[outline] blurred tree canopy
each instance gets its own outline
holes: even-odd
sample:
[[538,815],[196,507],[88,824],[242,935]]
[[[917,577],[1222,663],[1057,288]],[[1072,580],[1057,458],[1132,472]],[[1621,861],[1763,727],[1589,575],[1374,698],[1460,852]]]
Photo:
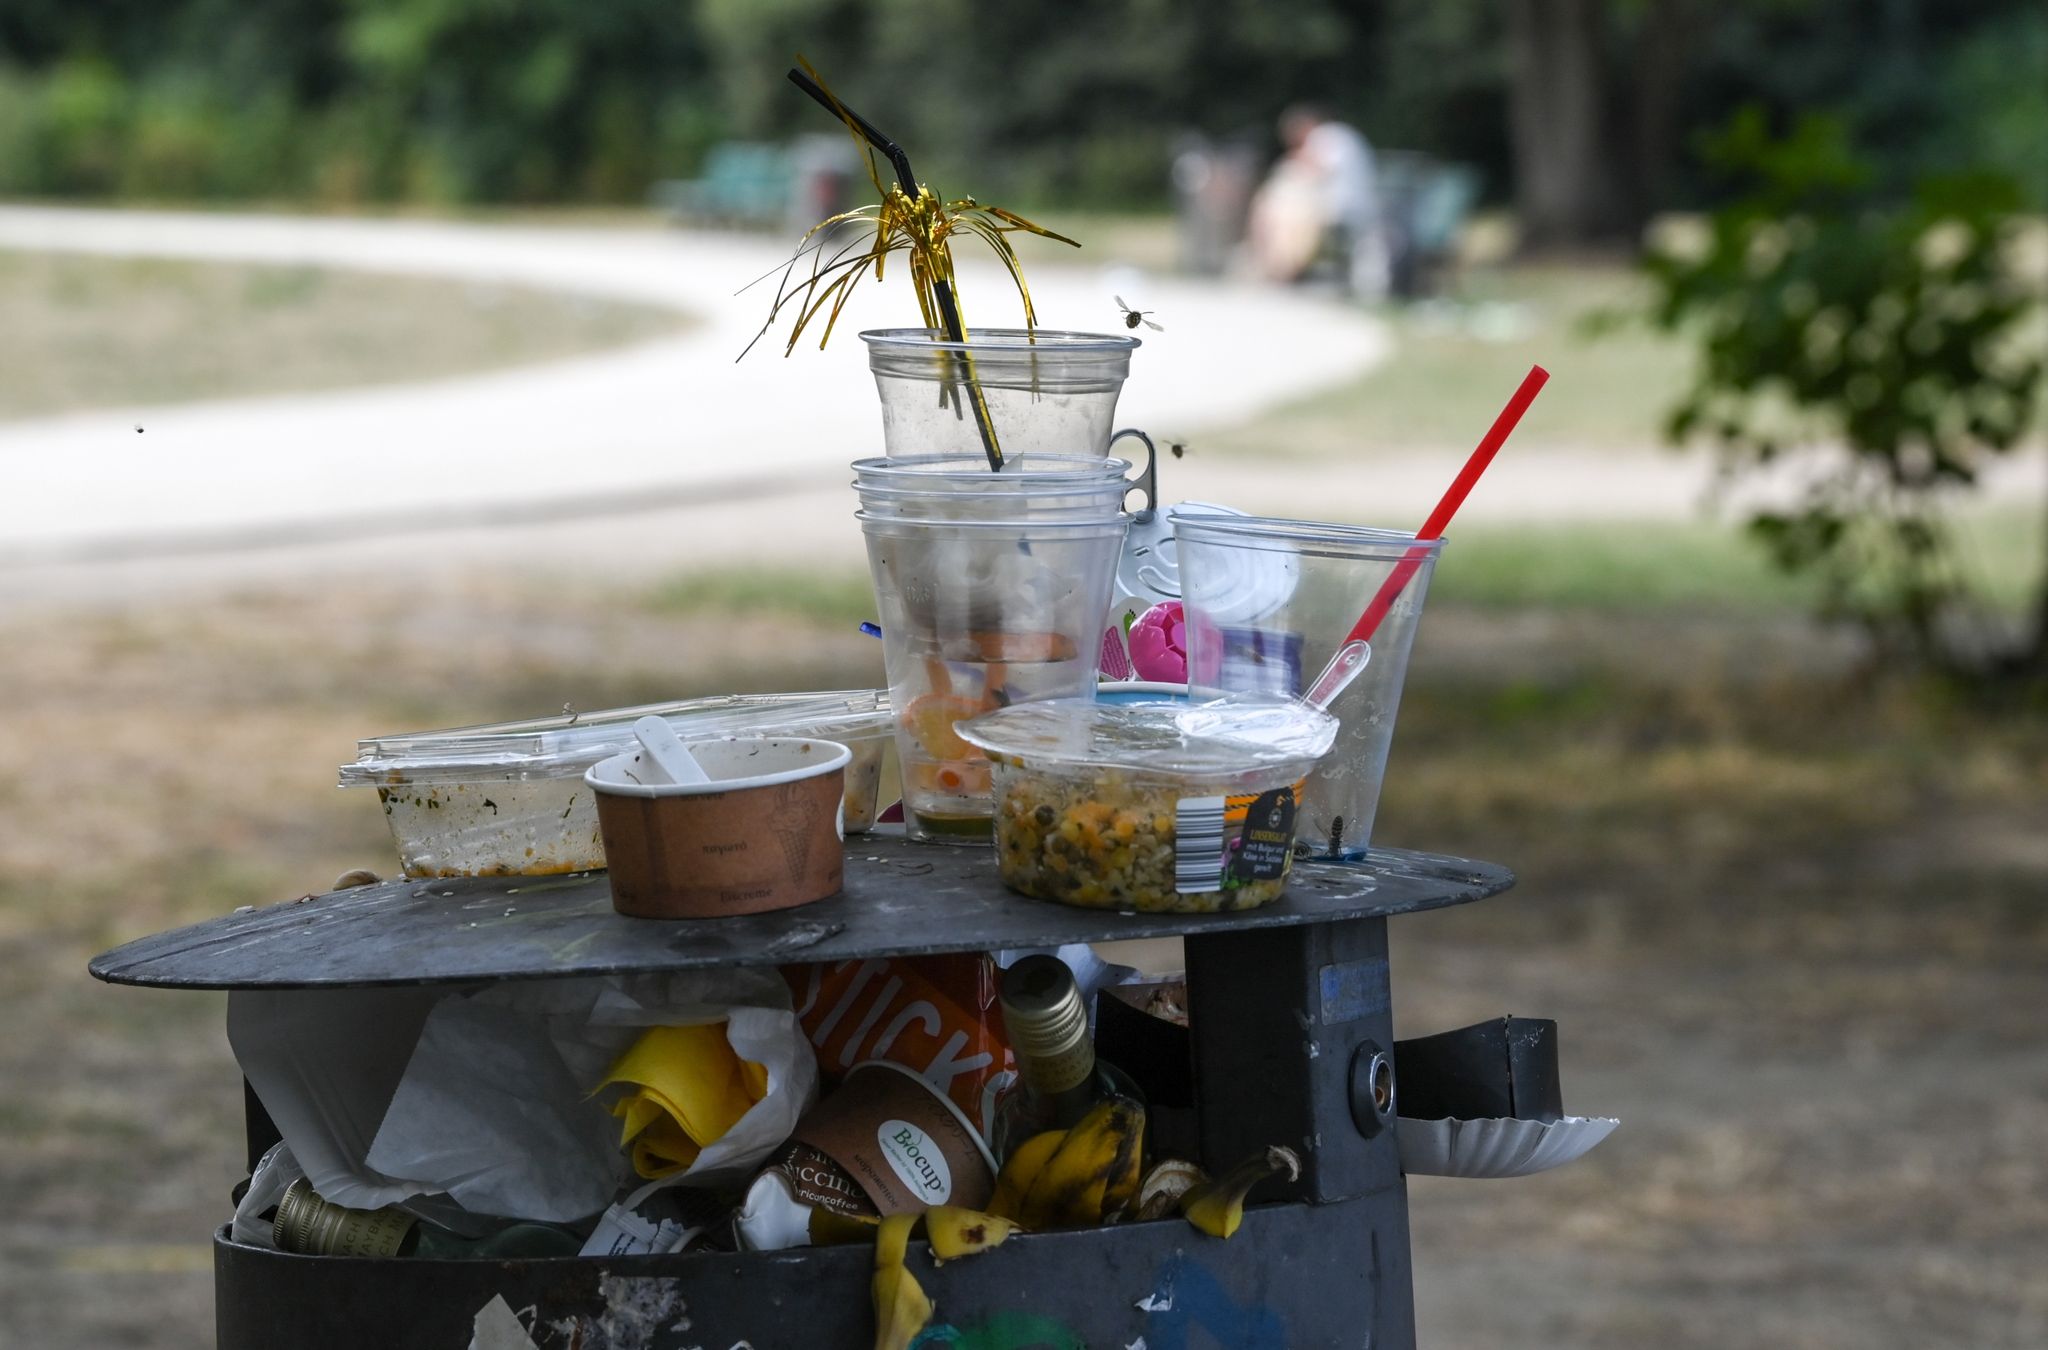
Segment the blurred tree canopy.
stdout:
[[909,145],[937,187],[1029,206],[1150,207],[1166,201],[1170,145],[1184,131],[1268,140],[1283,105],[1312,99],[1359,124],[1374,141],[1478,164],[1496,200],[1515,200],[1536,238],[1568,242],[1631,230],[1652,210],[1706,203],[1713,190],[1684,157],[1685,133],[1754,101],[1785,122],[1798,110],[1826,105],[1886,154],[1879,172],[1899,185],[1959,156],[2005,169],[2037,206],[2048,205],[2048,9],[2035,0],[1182,0],[1029,0],[388,0],[8,0],[0,9],[0,192],[35,195],[459,202],[637,201],[653,178],[690,174],[714,142],[820,129],[818,112],[781,83],[792,53],[803,50],[844,96]]
[[1702,170],[1687,152],[1697,129],[1722,126],[1738,108],[1756,107],[1781,128],[1807,113],[1827,110],[1859,144],[1883,149],[1872,161],[1878,191],[1903,197],[1919,179],[1966,164],[2009,175],[2036,208],[2048,205],[2048,6],[2033,0],[1505,0],[1515,197],[1525,236],[1537,242],[1568,242],[1633,232],[1656,210],[1714,205],[1726,181]]

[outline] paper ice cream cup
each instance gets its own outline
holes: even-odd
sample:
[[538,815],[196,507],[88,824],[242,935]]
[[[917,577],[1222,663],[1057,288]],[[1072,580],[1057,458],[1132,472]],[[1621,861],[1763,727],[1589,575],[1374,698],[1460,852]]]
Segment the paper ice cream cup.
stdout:
[[[857,1065],[836,1091],[821,1100],[799,1123],[792,1139],[797,1146],[816,1150],[838,1167],[880,1215],[918,1211],[942,1204],[981,1210],[992,1196],[996,1166],[985,1142],[953,1103],[910,1070],[883,1060]],[[842,1208],[832,1195],[806,1196],[799,1197],[833,1209]]]
[[688,747],[713,781],[692,786],[660,781],[636,750],[601,761],[584,776],[594,791],[615,909],[622,914],[661,919],[722,917],[792,908],[834,895],[843,887],[843,802],[845,769],[852,755],[844,744],[811,738],[782,737],[700,741]]

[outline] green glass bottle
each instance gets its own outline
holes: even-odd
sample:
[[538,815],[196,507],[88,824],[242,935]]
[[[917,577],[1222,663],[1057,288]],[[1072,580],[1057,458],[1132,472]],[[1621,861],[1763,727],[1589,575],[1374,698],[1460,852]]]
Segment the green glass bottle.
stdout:
[[1003,971],[997,995],[1012,1052],[1018,1063],[1019,1080],[998,1103],[990,1144],[1000,1163],[1017,1144],[1045,1130],[1070,1128],[1097,1102],[1112,1095],[1144,1100],[1141,1091],[1120,1070],[1096,1057],[1085,1001],[1069,967],[1055,956],[1035,955],[1022,958]]

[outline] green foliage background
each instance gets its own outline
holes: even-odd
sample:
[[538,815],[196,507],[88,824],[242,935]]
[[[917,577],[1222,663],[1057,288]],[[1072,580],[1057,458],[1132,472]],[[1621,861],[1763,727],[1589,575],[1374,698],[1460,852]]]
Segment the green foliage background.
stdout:
[[[17,195],[362,202],[603,202],[639,200],[652,178],[689,174],[714,142],[819,129],[815,111],[780,83],[791,54],[803,50],[850,100],[912,146],[934,181],[1015,203],[1140,208],[1165,202],[1170,145],[1186,129],[1264,141],[1281,106],[1303,98],[1329,103],[1380,141],[1479,164],[1495,197],[1511,189],[1506,39],[1496,0],[1011,0],[23,0],[0,5],[0,192]],[[1750,100],[1783,115],[1823,104],[1841,113],[1862,143],[1886,146],[1885,171],[1903,183],[1958,155],[2014,174],[2036,205],[2048,204],[2048,157],[2039,153],[2048,114],[2048,10],[2027,0],[1609,0],[1604,15],[1609,67],[1626,72],[1631,34],[1656,9],[1683,8],[1690,35],[1682,124],[1713,125]],[[1659,206],[1699,205],[1713,185],[1673,164]]]
[[2048,672],[2048,589],[2033,632],[2012,651],[1989,651],[1983,634],[1959,631],[1971,608],[1944,513],[1944,490],[1973,486],[1989,458],[2012,450],[2032,431],[2048,365],[2038,282],[2021,263],[2032,227],[2019,216],[2022,192],[2012,178],[1983,170],[1927,176],[1902,203],[1872,193],[1878,174],[1831,119],[1807,117],[1782,140],[1771,137],[1760,110],[1748,109],[1704,145],[1709,159],[1744,190],[1706,220],[1707,236],[1692,247],[1654,247],[1644,261],[1656,289],[1651,321],[1699,344],[1694,382],[1669,415],[1671,440],[1711,439],[1730,472],[1758,469],[1817,445],[1847,450],[1810,465],[1798,504],[1753,515],[1749,527],[1783,569],[1821,580],[1825,613],[1861,620],[1886,656],[1965,670],[2009,662],[2031,673]]

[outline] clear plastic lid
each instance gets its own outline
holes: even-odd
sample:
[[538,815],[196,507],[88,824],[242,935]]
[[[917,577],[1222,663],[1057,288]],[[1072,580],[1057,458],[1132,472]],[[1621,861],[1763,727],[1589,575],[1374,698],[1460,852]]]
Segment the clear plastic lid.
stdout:
[[1297,700],[1257,694],[1234,694],[1202,701],[1106,703],[1075,697],[1019,703],[955,725],[958,734],[1000,760],[1032,766],[1115,767],[1164,775],[1215,776],[1291,766],[1303,770],[1331,748],[1339,725],[1334,717]]
[[634,745],[633,723],[645,715],[662,716],[684,741],[731,735],[807,735],[827,739],[854,739],[890,733],[894,725],[886,690],[856,691],[711,696],[690,700],[453,729],[377,737],[358,741],[359,759],[338,770],[342,787],[442,781],[509,781],[579,777],[595,763]]

